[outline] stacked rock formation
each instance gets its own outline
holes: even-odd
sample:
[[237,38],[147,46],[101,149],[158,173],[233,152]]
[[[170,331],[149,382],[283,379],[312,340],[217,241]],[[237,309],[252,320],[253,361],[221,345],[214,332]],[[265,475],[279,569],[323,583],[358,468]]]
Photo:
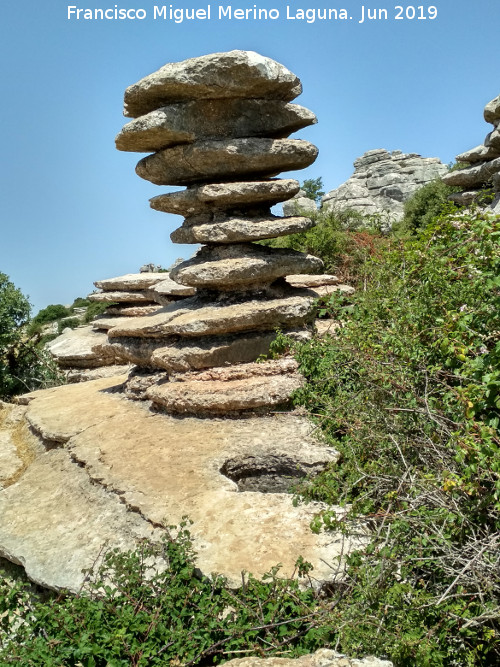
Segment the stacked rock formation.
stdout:
[[178,284],[171,280],[166,272],[142,272],[135,274],[128,274],[114,278],[96,281],[93,284],[102,291],[88,295],[88,299],[93,302],[110,304],[102,316],[94,321],[94,330],[107,330],[119,322],[116,318],[137,317],[157,312],[163,306],[195,294],[195,289]]
[[142,272],[94,282],[101,291],[88,295],[90,301],[107,304],[111,304],[102,315],[96,318],[88,325],[66,330],[59,336],[45,346],[57,362],[69,382],[78,382],[121,374],[130,369],[130,359],[125,366],[117,353],[116,347],[110,344],[106,332],[112,327],[133,317],[137,317],[157,312],[162,306],[195,294],[195,289],[180,285],[171,280],[166,272]]
[[447,185],[463,188],[462,192],[455,193],[449,198],[459,204],[466,206],[473,202],[484,203],[485,195],[500,212],[500,94],[484,107],[484,120],[493,125],[493,130],[487,134],[484,143],[457,156],[456,161],[470,165],[465,168],[451,172],[442,178]]
[[[282,403],[301,382],[292,361],[252,364],[261,355],[267,353],[276,329],[305,333],[312,318],[311,307],[315,294],[306,289],[294,287],[284,280],[288,274],[319,273],[323,264],[318,258],[291,250],[266,247],[252,242],[305,230],[315,224],[305,217],[275,217],[269,207],[294,196],[300,190],[296,180],[274,178],[280,171],[304,168],[315,160],[318,149],[307,141],[287,138],[292,132],[316,122],[315,116],[303,107],[288,103],[302,92],[300,81],[286,67],[253,52],[231,51],[169,64],[125,90],[125,115],[135,118],[117,135],[116,144],[121,151],[156,151],[138,162],[137,175],[159,185],[188,186],[183,190],[157,196],[151,200],[152,209],[185,216],[183,224],[170,235],[174,242],[204,244],[193,258],[176,266],[169,276],[183,286],[197,289],[197,295],[166,306],[158,312],[115,325],[107,333],[122,357],[143,367],[168,371],[168,381],[148,387],[146,397],[171,412],[219,413],[252,409]],[[220,402],[221,394],[231,395],[231,401]],[[244,367],[223,368],[235,364],[250,364]]]
[[389,225],[402,219],[404,212],[404,202],[419,188],[446,173],[448,168],[437,158],[424,158],[416,153],[405,154],[398,150],[389,152],[384,149],[375,149],[365,153],[354,162],[355,172],[345,183],[325,195],[322,200],[322,204],[325,209],[352,209],[366,215],[382,215]]

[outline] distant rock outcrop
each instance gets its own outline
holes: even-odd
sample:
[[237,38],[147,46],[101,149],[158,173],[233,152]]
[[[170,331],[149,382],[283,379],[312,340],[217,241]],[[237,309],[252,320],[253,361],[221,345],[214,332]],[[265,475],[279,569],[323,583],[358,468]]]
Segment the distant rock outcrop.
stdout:
[[404,212],[404,203],[417,189],[447,173],[448,169],[438,158],[425,158],[416,153],[405,154],[398,150],[390,152],[384,149],[375,149],[365,153],[354,162],[355,172],[348,180],[337,188],[327,193],[322,200],[323,209],[343,210],[351,209],[366,215],[383,215],[383,221],[389,225],[402,219]]
[[466,206],[474,202],[484,203],[486,195],[491,199],[491,206],[494,211],[500,213],[500,94],[486,105],[484,111],[484,118],[486,122],[493,124],[493,130],[488,133],[483,144],[457,155],[456,161],[470,165],[465,168],[456,170],[443,177],[443,181],[448,185],[463,188],[462,192],[454,193],[450,198],[458,204]]

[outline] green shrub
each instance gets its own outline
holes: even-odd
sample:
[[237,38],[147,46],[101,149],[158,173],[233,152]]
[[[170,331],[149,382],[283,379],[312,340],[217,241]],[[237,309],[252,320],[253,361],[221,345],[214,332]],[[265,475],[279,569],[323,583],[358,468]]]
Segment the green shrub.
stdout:
[[81,325],[82,323],[80,319],[76,317],[68,318],[58,321],[58,334],[60,334],[65,330],[63,329],[69,328],[73,329]]
[[405,202],[404,209],[404,217],[402,222],[394,228],[413,233],[419,229],[425,227],[431,223],[433,219],[445,210],[451,211],[457,208],[448,200],[448,196],[459,189],[448,186],[439,179],[425,185],[419,189]]
[[260,243],[272,247],[290,248],[315,255],[323,260],[325,272],[337,274],[342,280],[356,284],[363,282],[363,268],[367,258],[378,253],[378,249],[386,243],[386,236],[381,234],[376,221],[352,210],[343,211],[322,211],[315,215],[305,213],[306,217],[313,217],[317,222],[316,226],[304,232],[267,240]]
[[371,537],[368,548],[350,557],[349,582],[335,611],[340,646],[347,654],[387,654],[399,665],[496,665],[500,659],[500,294],[500,219],[478,214],[442,216],[412,240],[394,241],[366,266],[366,290],[355,294],[353,307],[346,313],[342,297],[332,297],[329,307],[331,315],[343,323],[334,337],[312,341],[296,348],[301,370],[309,381],[296,395],[296,403],[307,407],[341,457],[341,462],[300,487],[304,498],[352,506],[347,521],[339,524],[335,514],[327,513],[315,524],[341,528],[355,521],[368,521]]
[[[0,582],[0,664],[52,667],[67,665],[84,665],[89,667],[122,666],[218,664],[233,657],[255,654],[263,656],[278,653],[293,657],[317,649],[328,642],[334,630],[324,622],[327,610],[312,590],[300,590],[297,581],[277,579],[277,567],[260,581],[243,574],[244,586],[233,592],[222,577],[201,578],[195,568],[190,535],[184,523],[176,534],[157,546],[145,542],[137,551],[126,553],[112,552],[107,554],[102,568],[96,573],[90,573],[84,589],[76,596],[61,594],[46,601],[34,598],[22,583],[12,586]],[[163,559],[167,567],[163,572],[151,573],[152,557]],[[308,570],[308,564],[299,560],[298,565],[304,573]]]
[[38,344],[36,338],[30,338],[28,325],[31,307],[27,299],[14,285],[5,274],[0,273],[0,399],[4,400],[14,395],[52,384],[58,381],[58,371],[49,356]]
[[52,322],[71,315],[71,309],[68,308],[60,304],[52,304],[41,310],[37,314],[32,321],[34,324],[41,325]]

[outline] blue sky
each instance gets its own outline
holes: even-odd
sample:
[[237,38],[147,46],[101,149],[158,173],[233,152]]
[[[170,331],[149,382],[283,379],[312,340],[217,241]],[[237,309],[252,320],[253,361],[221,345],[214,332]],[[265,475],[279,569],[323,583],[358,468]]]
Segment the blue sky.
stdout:
[[[189,257],[194,247],[172,245],[169,235],[182,219],[150,210],[147,199],[166,190],[136,177],[134,169],[140,154],[122,153],[114,149],[114,137],[124,123],[122,104],[124,88],[166,63],[213,52],[237,49],[255,50],[284,64],[302,79],[304,92],[296,101],[316,112],[320,123],[293,136],[310,140],[321,149],[315,165],[293,175],[300,179],[322,177],[326,190],[336,187],[352,174],[354,159],[371,148],[398,149],[451,161],[455,155],[482,142],[489,127],[482,118],[483,105],[500,93],[499,69],[500,0],[434,0],[438,18],[395,20],[395,5],[376,0],[364,6],[370,9],[387,9],[388,19],[360,23],[362,2],[353,1],[267,0],[233,3],[232,8],[278,8],[280,19],[265,21],[217,20],[218,2],[172,2],[173,8],[212,8],[212,21],[186,21],[182,23],[153,19],[154,3],[147,0],[121,2],[38,0],[3,4],[0,37],[1,130],[2,134],[0,268],[30,299],[35,311],[51,303],[69,303],[93,290],[93,281],[135,271],[147,261],[167,266],[179,256]],[[148,16],[143,20],[67,20],[68,6],[112,8],[143,8]],[[288,4],[290,17],[300,8],[345,8],[353,19],[310,23],[285,18]],[[413,5],[427,16],[430,5]]]

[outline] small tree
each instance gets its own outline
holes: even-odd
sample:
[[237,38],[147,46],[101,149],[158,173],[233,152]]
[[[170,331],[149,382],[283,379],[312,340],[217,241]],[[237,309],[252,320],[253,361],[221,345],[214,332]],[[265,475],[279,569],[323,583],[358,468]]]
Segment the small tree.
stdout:
[[17,287],[11,282],[6,274],[0,272],[0,399],[4,399],[16,394],[32,390],[41,386],[45,386],[55,380],[57,372],[48,359],[46,353],[37,347],[36,341],[28,337],[26,326],[29,322],[31,307],[27,299]]
[[306,197],[320,203],[321,199],[325,193],[322,189],[323,185],[321,176],[315,179],[307,179],[303,181],[301,188],[304,192]]

